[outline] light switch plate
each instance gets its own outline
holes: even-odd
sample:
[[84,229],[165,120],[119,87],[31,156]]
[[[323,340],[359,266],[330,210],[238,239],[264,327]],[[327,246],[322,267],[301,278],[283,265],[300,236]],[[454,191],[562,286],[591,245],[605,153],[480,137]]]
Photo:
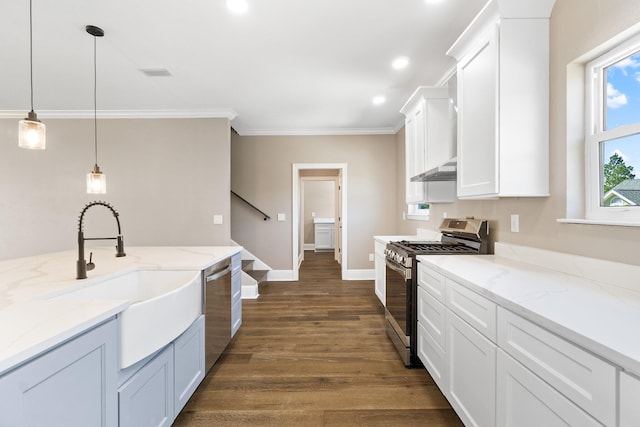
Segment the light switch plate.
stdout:
[[214,225],[218,225],[223,224],[223,216],[221,215],[214,215],[213,220]]
[[517,214],[511,214],[511,232],[518,233],[519,231],[519,215]]
[[281,222],[286,220],[286,216],[285,213],[278,213],[277,216],[277,221]]

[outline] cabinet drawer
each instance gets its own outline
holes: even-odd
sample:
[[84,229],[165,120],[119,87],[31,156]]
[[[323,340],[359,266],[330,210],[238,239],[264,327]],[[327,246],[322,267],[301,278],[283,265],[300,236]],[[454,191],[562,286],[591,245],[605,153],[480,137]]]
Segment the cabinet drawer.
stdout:
[[440,389],[443,391],[446,384],[446,368],[447,364],[445,359],[446,355],[443,349],[433,338],[420,323],[418,323],[417,336],[417,348],[418,356],[433,379]]
[[439,273],[428,267],[424,264],[419,262],[417,271],[418,277],[418,281],[417,279],[418,286],[422,287],[426,290],[435,298],[443,304],[445,304],[445,277]]
[[492,341],[496,343],[496,304],[478,294],[451,280],[447,279],[447,307]]
[[439,346],[443,351],[445,347],[445,328],[446,310],[445,306],[438,301],[426,291],[422,287],[418,287],[418,305],[417,309],[418,315],[418,322]]
[[232,274],[231,287],[231,306],[237,303],[241,300],[242,292],[242,278],[240,272]]
[[242,302],[241,300],[232,306],[231,313],[231,337],[233,337],[239,329],[242,323]]
[[606,425],[616,425],[616,368],[569,342],[502,308],[498,308],[498,343],[501,348],[594,417]]
[[386,249],[386,245],[387,244],[376,241],[374,241],[374,251],[376,255],[379,255],[383,257],[385,256],[384,250]]
[[568,399],[539,378],[521,364],[502,351],[498,349],[497,366],[497,427],[526,426],[543,426],[548,427],[561,426],[598,427],[602,425],[591,417]]

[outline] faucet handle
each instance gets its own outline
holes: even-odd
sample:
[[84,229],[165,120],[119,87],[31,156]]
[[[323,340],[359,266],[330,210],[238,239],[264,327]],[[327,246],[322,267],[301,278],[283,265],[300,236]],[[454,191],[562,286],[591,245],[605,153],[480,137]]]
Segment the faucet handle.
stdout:
[[90,252],[89,261],[86,265],[86,269],[89,270],[93,270],[95,268],[95,264],[92,261],[92,252]]

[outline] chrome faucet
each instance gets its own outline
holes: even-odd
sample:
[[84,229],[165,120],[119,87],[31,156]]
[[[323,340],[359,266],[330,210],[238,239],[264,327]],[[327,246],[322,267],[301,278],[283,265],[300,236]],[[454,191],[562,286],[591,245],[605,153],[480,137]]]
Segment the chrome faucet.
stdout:
[[[101,201],[94,201],[86,205],[82,210],[79,217],[78,228],[78,249],[77,272],[76,279],[83,279],[87,278],[87,270],[91,270],[96,267],[92,260],[92,253],[90,253],[89,263],[84,258],[84,242],[87,240],[116,240],[116,257],[122,257],[126,256],[124,249],[123,237],[119,220],[119,214],[109,203]],[[83,231],[83,218],[88,209],[99,204],[111,210],[117,222],[118,233],[116,237],[94,238],[85,238]]]

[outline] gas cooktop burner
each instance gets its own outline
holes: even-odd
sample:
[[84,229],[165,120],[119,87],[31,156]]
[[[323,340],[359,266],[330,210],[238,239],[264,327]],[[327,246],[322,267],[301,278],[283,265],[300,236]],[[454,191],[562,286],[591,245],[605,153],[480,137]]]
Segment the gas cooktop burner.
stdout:
[[409,241],[400,241],[391,243],[406,249],[407,253],[412,255],[429,254],[463,253],[469,253],[478,252],[474,249],[461,243],[455,243],[432,241],[419,242]]

